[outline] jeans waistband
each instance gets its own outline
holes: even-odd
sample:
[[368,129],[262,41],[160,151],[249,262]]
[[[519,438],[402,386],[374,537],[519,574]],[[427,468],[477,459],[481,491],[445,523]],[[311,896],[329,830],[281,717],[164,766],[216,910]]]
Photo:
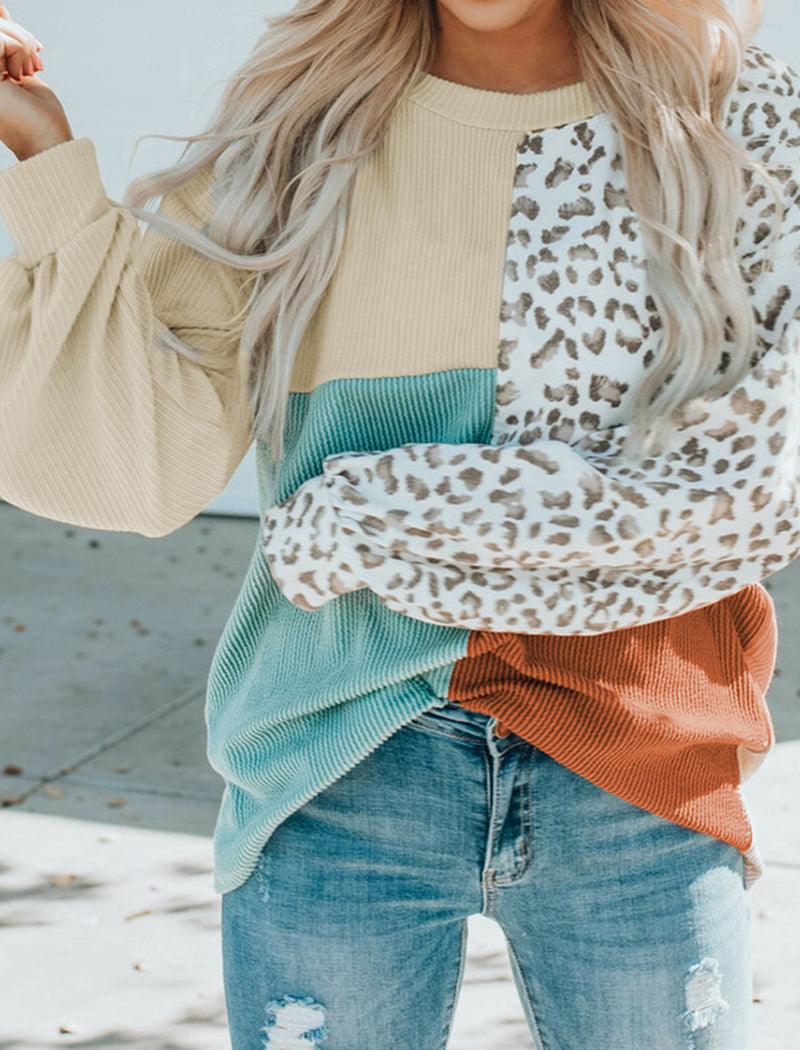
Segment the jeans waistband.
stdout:
[[449,725],[460,733],[475,737],[480,740],[485,739],[487,723],[497,721],[495,717],[479,712],[474,712],[466,709],[455,701],[449,701],[443,705],[429,708],[416,717],[421,721],[428,721],[433,720],[440,724],[442,729],[446,730]]

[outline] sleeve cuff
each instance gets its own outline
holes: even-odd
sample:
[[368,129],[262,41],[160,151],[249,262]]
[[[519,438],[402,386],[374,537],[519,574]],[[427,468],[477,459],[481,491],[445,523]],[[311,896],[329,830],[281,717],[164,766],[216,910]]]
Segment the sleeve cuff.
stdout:
[[355,573],[349,559],[359,556],[352,546],[351,530],[341,527],[336,511],[329,498],[330,489],[321,476],[313,476],[287,500],[268,509],[262,524],[262,542],[266,559],[273,579],[286,598],[300,608],[309,611],[317,609],[335,597],[368,586]]
[[61,143],[23,161],[19,161],[0,172],[0,215],[13,241],[20,250],[20,262],[30,268],[48,254],[53,253],[82,229],[100,217],[112,203],[107,196],[100,172],[94,142],[85,137]]

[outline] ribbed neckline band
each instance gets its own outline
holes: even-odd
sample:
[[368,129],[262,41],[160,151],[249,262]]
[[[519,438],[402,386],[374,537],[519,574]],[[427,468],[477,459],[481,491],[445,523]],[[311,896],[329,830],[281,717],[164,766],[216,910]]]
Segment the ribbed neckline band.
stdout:
[[547,90],[525,93],[504,92],[473,87],[444,79],[421,70],[407,86],[401,97],[445,117],[470,126],[500,130],[533,131],[573,123],[594,115],[602,110],[584,80]]

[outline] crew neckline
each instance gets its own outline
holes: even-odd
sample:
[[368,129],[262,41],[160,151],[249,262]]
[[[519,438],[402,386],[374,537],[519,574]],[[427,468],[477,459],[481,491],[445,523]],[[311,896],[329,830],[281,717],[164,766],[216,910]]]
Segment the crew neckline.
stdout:
[[550,89],[524,93],[507,92],[473,87],[439,77],[421,69],[411,80],[400,97],[458,123],[481,128],[514,131],[534,131],[576,122],[591,117],[602,111],[585,79]]

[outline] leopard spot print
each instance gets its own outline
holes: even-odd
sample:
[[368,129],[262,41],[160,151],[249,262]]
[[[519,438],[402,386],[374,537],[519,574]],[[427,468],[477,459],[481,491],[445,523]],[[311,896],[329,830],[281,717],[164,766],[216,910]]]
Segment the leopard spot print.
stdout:
[[[774,199],[747,174],[745,211],[737,220],[737,251],[751,300],[757,332],[748,374],[733,390],[710,401],[686,406],[673,439],[663,452],[634,463],[622,458],[633,396],[655,360],[662,327],[638,218],[629,205],[620,140],[606,114],[519,138],[499,308],[497,379],[491,437],[486,445],[409,444],[381,453],[357,452],[328,456],[322,477],[312,478],[264,519],[264,541],[271,569],[287,597],[301,608],[317,608],[332,596],[369,586],[388,608],[434,623],[475,629],[578,634],[607,631],[680,614],[719,599],[782,568],[800,553],[800,77],[757,46],[748,47],[743,75],[728,109],[728,130],[752,155],[769,164],[787,208],[772,271],[762,269],[776,210]],[[728,366],[730,353],[720,346],[720,372]]]

